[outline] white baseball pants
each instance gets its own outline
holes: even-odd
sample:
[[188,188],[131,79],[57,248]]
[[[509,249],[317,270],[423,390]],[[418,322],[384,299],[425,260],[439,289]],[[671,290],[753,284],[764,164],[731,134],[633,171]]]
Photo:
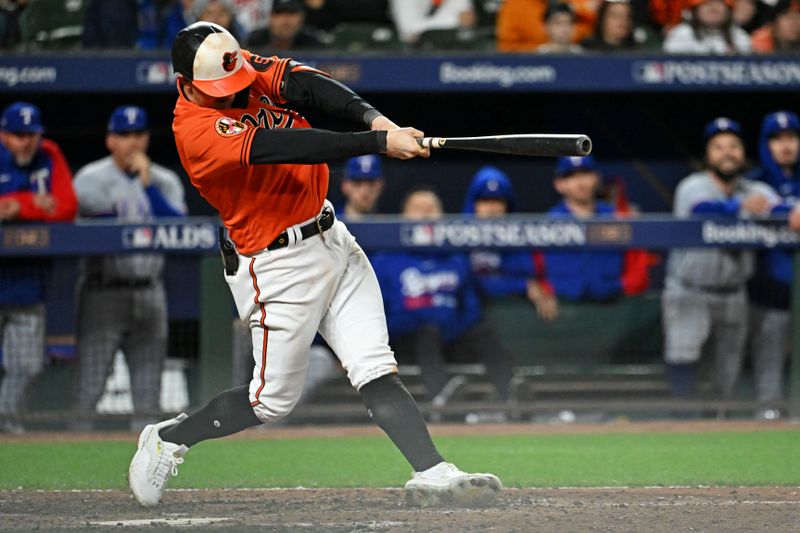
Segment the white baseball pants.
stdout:
[[[397,372],[397,364],[390,348],[382,299],[378,282],[365,254],[342,222],[338,220],[325,234],[298,241],[292,238],[288,247],[247,256],[239,255],[240,265],[236,275],[226,277],[232,292],[241,318],[249,321],[252,337],[255,366],[249,390],[251,403],[258,418],[264,422],[277,420],[290,413],[301,395],[308,366],[309,347],[318,330],[340,360],[352,385],[357,389],[386,374]],[[288,229],[289,236],[300,234],[298,228],[308,221]]]

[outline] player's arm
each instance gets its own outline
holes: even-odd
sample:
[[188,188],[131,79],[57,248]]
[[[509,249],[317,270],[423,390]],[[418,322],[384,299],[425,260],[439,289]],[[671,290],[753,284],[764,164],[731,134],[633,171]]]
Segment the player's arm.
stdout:
[[286,102],[298,104],[318,109],[332,115],[358,123],[370,129],[374,119],[381,116],[380,112],[350,89],[341,83],[331,78],[323,72],[295,62],[291,60],[285,69],[280,87],[280,95]]

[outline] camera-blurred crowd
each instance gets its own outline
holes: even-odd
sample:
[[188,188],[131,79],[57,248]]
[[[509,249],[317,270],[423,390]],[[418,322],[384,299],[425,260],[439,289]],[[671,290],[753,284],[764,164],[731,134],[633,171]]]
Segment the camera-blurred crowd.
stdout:
[[294,50],[435,50],[439,49],[568,54],[587,52],[611,53],[661,50],[666,53],[699,54],[793,53],[800,50],[800,0],[334,0],[0,0],[0,47],[21,50],[52,49],[168,49],[178,30],[196,21],[210,21],[224,26],[246,47],[260,54]]

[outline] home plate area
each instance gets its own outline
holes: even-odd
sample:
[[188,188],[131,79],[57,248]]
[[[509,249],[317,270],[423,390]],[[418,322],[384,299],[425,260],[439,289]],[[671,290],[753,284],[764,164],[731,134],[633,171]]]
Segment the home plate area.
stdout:
[[405,507],[402,491],[398,489],[284,489],[168,490],[161,505],[154,509],[142,509],[124,491],[0,491],[0,531],[178,531],[320,531],[342,532],[513,531],[645,531],[652,532],[684,530],[731,532],[742,531],[794,531],[800,521],[800,490],[796,487],[651,487],[647,488],[570,488],[506,489],[492,507],[416,509]]

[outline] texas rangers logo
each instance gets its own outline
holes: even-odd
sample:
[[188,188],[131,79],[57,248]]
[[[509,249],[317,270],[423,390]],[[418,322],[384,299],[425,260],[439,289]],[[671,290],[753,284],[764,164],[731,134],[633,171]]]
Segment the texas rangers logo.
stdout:
[[222,63],[223,68],[226,72],[230,72],[234,70],[236,66],[238,60],[236,51],[232,52],[228,52],[224,53]]
[[215,124],[215,129],[218,134],[224,137],[231,137],[242,133],[247,129],[247,125],[239,121],[229,117],[220,117]]

